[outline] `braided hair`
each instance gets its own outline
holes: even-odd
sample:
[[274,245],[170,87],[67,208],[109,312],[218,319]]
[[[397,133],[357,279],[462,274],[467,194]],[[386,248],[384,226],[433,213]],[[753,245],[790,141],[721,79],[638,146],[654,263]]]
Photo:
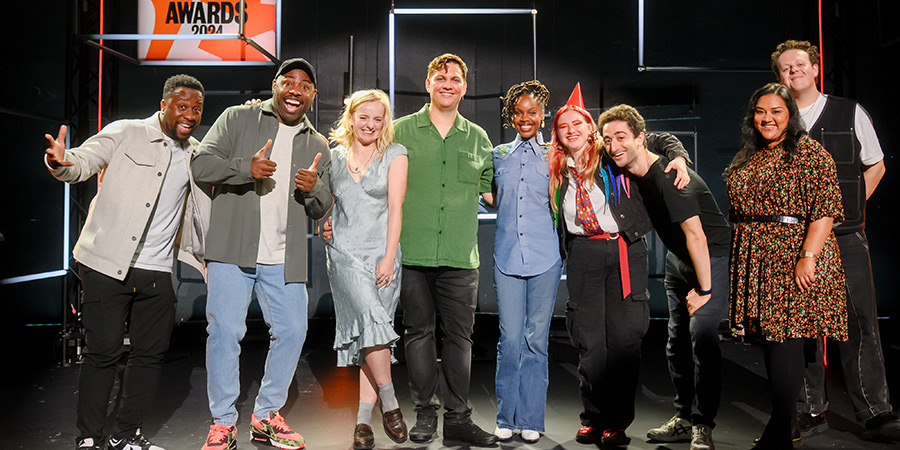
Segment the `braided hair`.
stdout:
[[531,94],[536,102],[542,105],[542,109],[546,110],[548,103],[550,94],[548,89],[537,80],[533,80],[516,84],[510,87],[506,95],[501,98],[503,105],[501,111],[501,117],[505,118],[504,128],[507,128],[513,124],[516,103],[521,96]]

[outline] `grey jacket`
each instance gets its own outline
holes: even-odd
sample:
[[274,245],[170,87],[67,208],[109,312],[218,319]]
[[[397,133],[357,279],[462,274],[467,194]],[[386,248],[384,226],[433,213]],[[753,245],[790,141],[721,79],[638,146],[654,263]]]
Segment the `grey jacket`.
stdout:
[[[210,224],[206,242],[205,260],[228,263],[244,267],[255,267],[258,254],[260,227],[260,202],[250,170],[252,158],[265,144],[268,139],[275,140],[279,123],[270,99],[255,105],[230,107],[219,116],[203,140],[193,158],[191,167],[195,179],[215,185]],[[305,126],[293,137],[292,167],[276,170],[290,170],[293,175],[301,168],[309,168],[318,152],[322,154],[317,170],[318,179],[313,189],[307,193],[293,187],[292,198],[288,205],[285,258],[285,282],[307,282],[307,217],[317,220],[325,216],[333,202],[330,187],[330,154],[326,139],[313,128],[308,118],[304,117]]]
[[[171,151],[160,127],[158,113],[142,120],[119,120],[108,125],[77,148],[65,150],[64,160],[75,164],[51,170],[52,175],[63,182],[74,183],[84,181],[106,168],[101,188],[91,203],[87,219],[74,249],[75,259],[98,272],[119,280],[125,279],[141,238],[151,219],[151,213],[158,197],[171,157]],[[174,248],[175,257],[205,273],[203,258],[203,235],[209,220],[211,186],[200,184],[192,177],[185,207]],[[191,149],[196,149],[199,143],[195,138],[189,138]]]

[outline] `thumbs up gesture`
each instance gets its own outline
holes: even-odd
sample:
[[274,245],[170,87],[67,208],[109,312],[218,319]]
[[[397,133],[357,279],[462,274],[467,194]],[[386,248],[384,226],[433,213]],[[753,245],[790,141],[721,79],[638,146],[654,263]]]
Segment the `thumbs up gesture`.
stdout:
[[49,145],[45,152],[47,156],[48,165],[55,169],[61,166],[71,166],[75,164],[73,162],[64,160],[65,150],[65,140],[67,132],[67,127],[63,124],[60,128],[58,135],[55,139],[49,134],[45,134],[45,138],[47,139]]
[[276,163],[264,156],[271,146],[273,140],[269,139],[262,149],[253,156],[251,163],[251,176],[255,179],[263,180],[272,176],[276,168]]
[[308,169],[299,169],[295,177],[295,181],[297,188],[304,192],[310,192],[314,187],[318,179],[317,168],[318,163],[322,155],[322,154],[318,152],[313,162]]

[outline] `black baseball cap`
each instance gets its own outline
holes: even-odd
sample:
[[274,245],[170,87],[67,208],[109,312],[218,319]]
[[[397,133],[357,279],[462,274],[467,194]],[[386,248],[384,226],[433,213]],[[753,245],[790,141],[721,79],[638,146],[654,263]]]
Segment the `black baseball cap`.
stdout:
[[300,69],[306,72],[313,84],[313,85],[317,85],[315,72],[313,67],[309,62],[302,58],[293,58],[284,61],[276,74],[276,78],[295,69]]

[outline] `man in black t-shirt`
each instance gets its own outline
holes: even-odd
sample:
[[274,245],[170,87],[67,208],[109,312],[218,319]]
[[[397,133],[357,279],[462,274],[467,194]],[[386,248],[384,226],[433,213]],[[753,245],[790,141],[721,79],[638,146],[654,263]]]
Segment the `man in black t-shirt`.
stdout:
[[632,106],[619,105],[602,113],[597,122],[607,151],[616,165],[626,169],[637,186],[654,227],[667,249],[665,283],[670,314],[667,353],[670,374],[676,391],[674,402],[676,414],[660,427],[647,431],[651,440],[667,442],[691,441],[691,450],[713,450],[712,430],[720,401],[721,383],[721,353],[719,348],[718,327],[728,308],[729,278],[730,226],[718,207],[707,185],[696,173],[689,169],[691,182],[680,191],[674,184],[674,174],[665,174],[664,169],[669,162],[666,157],[649,152],[645,144],[645,121]]

